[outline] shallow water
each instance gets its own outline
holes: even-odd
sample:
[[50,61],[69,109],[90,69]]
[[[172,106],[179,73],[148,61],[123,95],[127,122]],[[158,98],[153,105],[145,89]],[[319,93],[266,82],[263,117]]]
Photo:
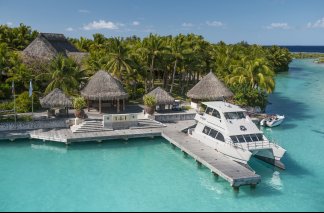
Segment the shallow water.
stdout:
[[287,167],[285,171],[278,170],[269,165],[257,160],[252,160],[251,165],[262,178],[262,183],[254,190],[243,186],[238,194],[234,192],[227,182],[221,179],[215,179],[208,169],[198,167],[191,158],[185,158],[179,150],[173,150],[169,144],[162,138],[157,138],[153,140],[141,139],[126,141],[110,141],[100,144],[74,144],[67,148],[63,145],[33,141],[18,141],[14,142],[0,141],[0,211],[151,211],[296,211],[324,211],[324,170],[322,152],[324,148],[324,83],[324,66],[315,64],[308,60],[295,60],[292,64],[289,72],[278,75],[276,91],[270,98],[271,104],[267,107],[268,112],[284,114],[287,118],[281,126],[271,129],[264,129],[267,136],[283,146],[288,151],[283,160]]

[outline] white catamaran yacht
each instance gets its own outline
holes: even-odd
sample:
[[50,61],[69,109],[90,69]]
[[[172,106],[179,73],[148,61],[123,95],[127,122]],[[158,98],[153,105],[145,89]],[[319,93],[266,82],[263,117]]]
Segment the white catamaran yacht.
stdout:
[[244,109],[232,104],[220,101],[213,102],[204,102],[203,105],[208,106],[202,115],[198,114],[196,115],[195,119],[197,123],[196,127],[189,132],[191,136],[238,162],[246,165],[252,156],[285,170],[284,164],[280,161],[286,151],[286,150],[276,144],[269,141],[252,121]]

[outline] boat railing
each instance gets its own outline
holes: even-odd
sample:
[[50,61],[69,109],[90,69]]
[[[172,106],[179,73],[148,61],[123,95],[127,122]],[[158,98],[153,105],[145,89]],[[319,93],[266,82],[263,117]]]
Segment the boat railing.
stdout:
[[234,147],[242,150],[247,150],[245,149],[244,148],[241,143],[235,143],[231,140],[230,139],[226,139],[226,142]]
[[263,149],[275,147],[279,148],[278,147],[278,145],[274,142],[268,140],[258,141],[249,142],[239,143],[241,142],[234,143],[232,140],[228,139],[225,141],[234,147],[237,148],[244,150],[248,150]]

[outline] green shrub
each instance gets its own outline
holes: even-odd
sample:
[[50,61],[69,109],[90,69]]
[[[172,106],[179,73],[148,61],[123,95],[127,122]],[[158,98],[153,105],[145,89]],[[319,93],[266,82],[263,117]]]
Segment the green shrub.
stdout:
[[156,98],[153,96],[149,95],[145,95],[143,98],[144,104],[145,106],[152,107],[156,106],[157,102]]
[[0,103],[0,110],[13,110],[14,109],[14,105],[13,102],[3,102],[5,103]]
[[[0,122],[14,122],[15,120],[15,119],[14,115],[10,115],[8,116],[0,116]],[[32,121],[32,116],[26,115],[20,115],[18,116],[17,117],[17,121],[26,122]]]
[[[16,111],[19,113],[24,113],[31,112],[32,110],[32,99],[33,98],[29,97],[29,92],[26,91],[17,96],[16,101]],[[35,93],[33,93],[34,107],[34,111],[40,108],[40,104],[39,99]]]
[[79,111],[85,108],[86,106],[86,102],[84,98],[82,97],[75,97],[73,101],[73,105],[74,109],[79,110]]
[[182,109],[187,111],[188,110],[192,109],[192,107],[187,105],[186,106],[182,106]]
[[245,88],[241,88],[237,87],[238,88],[233,89],[234,95],[235,104],[242,106],[259,107],[262,109],[265,109],[267,102],[268,97],[266,93],[258,90],[258,89]]

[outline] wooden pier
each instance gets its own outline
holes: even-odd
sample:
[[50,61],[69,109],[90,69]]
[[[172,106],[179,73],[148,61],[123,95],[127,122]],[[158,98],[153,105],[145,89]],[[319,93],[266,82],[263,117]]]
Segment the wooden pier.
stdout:
[[171,143],[173,147],[177,147],[183,151],[185,155],[189,155],[197,161],[198,165],[203,165],[211,170],[211,171],[215,176],[219,176],[228,181],[233,188],[237,190],[240,186],[247,185],[255,186],[261,181],[261,177],[249,168],[234,161],[199,141],[182,132],[182,130],[194,124],[196,122],[192,121],[180,121],[176,123],[169,123],[165,126],[161,125],[161,127],[132,129],[108,131],[104,131],[80,133],[74,133],[69,129],[36,130],[28,131],[1,133],[0,136],[0,140],[13,140],[21,138],[39,139],[45,141],[53,141],[67,144],[83,142],[101,142],[107,140],[123,139],[126,140],[133,138],[143,138],[148,137],[150,138],[162,136]]
[[38,139],[46,141],[52,141],[59,142],[67,144],[85,142],[101,142],[107,140],[111,140],[122,139],[126,140],[136,138],[143,138],[147,137],[150,138],[158,136],[161,136],[161,132],[160,128],[153,128],[149,129],[128,129],[124,130],[106,131],[95,132],[83,133],[72,133],[70,129],[50,130],[49,131],[43,130],[36,130],[30,132],[30,138],[34,139]]
[[185,126],[183,122],[178,123],[174,124],[169,124],[162,132],[162,136],[175,146],[182,150],[186,155],[189,155],[195,159],[198,164],[201,164],[209,168],[214,175],[219,176],[228,181],[233,188],[237,189],[241,186],[245,185],[249,185],[253,187],[261,182],[261,177],[254,172],[250,169],[234,161],[206,145],[184,133],[181,131],[190,125],[190,122],[185,122]]

